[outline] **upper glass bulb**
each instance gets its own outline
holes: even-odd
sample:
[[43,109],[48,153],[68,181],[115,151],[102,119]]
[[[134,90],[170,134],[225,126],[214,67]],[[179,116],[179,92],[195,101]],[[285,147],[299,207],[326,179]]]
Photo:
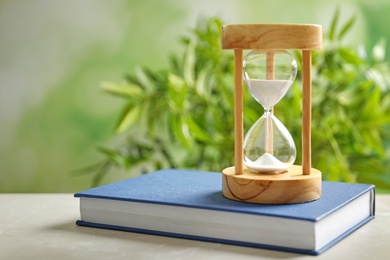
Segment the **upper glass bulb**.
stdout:
[[265,108],[271,108],[281,100],[287,92],[295,79],[298,70],[296,61],[292,55],[286,51],[263,51],[253,50],[245,56],[243,67],[244,71],[244,80],[249,91],[254,98]]

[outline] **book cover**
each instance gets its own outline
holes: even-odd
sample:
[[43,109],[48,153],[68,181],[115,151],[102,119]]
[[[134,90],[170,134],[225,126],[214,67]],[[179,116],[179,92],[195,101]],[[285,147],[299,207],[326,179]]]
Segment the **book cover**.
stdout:
[[170,169],[163,170],[110,184],[86,190],[75,194],[80,200],[81,220],[77,221],[77,225],[154,234],[255,247],[318,255],[375,217],[374,211],[375,192],[374,185],[364,184],[353,184],[337,182],[323,182],[322,195],[319,200],[300,204],[276,205],[253,204],[235,201],[225,198],[222,194],[222,173]]

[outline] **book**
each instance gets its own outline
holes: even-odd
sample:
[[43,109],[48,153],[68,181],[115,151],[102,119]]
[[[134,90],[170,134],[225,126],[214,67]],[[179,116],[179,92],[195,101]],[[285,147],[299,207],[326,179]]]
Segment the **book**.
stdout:
[[76,225],[92,227],[135,232],[222,243],[316,255],[321,253],[347,236],[374,218],[375,212],[375,186],[367,184],[356,184],[322,181],[322,197],[316,201],[298,204],[272,205],[247,203],[231,200],[222,196],[222,173],[171,169],[159,171],[90,189],[76,193],[75,197],[80,198],[80,220],[76,221]]

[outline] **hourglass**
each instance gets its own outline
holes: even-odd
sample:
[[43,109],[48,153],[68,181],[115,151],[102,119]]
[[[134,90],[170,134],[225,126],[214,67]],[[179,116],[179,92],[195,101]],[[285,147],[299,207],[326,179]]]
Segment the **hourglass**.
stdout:
[[[222,38],[222,49],[234,49],[235,67],[234,111],[235,148],[235,165],[223,170],[222,191],[224,196],[234,200],[254,203],[279,204],[299,203],[317,200],[321,195],[321,172],[311,167],[311,50],[320,49],[322,44],[322,28],[318,25],[290,24],[254,24],[242,25],[223,25]],[[298,66],[294,58],[287,50],[302,50],[302,166],[294,164],[297,152],[294,141],[286,127],[274,116],[273,111],[278,102],[282,99],[292,85],[296,75]],[[252,96],[264,109],[264,113],[247,132],[244,140],[243,131],[243,117],[244,113],[243,94],[243,80]],[[243,60],[243,50],[253,50],[247,54]]]
[[297,73],[297,64],[293,56],[285,51],[260,51],[256,50],[249,53],[244,60],[244,80],[250,93],[253,97],[264,109],[264,114],[249,130],[244,139],[244,163],[246,167],[255,172],[262,173],[278,173],[283,172],[289,168],[294,162],[296,157],[296,148],[292,137],[287,129],[273,114],[273,108],[284,96],[291,87]]

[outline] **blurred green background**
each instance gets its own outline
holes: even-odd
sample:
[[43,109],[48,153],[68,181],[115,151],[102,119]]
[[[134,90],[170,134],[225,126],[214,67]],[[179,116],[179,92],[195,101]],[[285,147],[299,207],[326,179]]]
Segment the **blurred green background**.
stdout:
[[[305,0],[287,1],[245,0],[220,0],[216,1],[196,0],[184,1],[174,0],[162,1],[152,0],[126,1],[122,0],[106,1],[91,0],[77,1],[42,0],[26,1],[0,1],[0,192],[75,192],[90,187],[93,175],[72,175],[72,171],[98,161],[102,156],[95,151],[97,146],[112,143],[112,130],[116,122],[122,101],[101,91],[100,85],[101,81],[120,81],[126,73],[131,72],[138,65],[158,70],[167,66],[169,54],[181,52],[178,38],[194,27],[199,19],[216,16],[228,23],[321,23],[326,31],[336,7],[340,7],[341,23],[353,15],[357,16],[356,24],[347,37],[347,44],[355,47],[362,43],[370,49],[381,38],[389,39],[390,3],[386,0],[363,0],[327,1]],[[119,171],[114,174],[108,174],[102,182],[106,183],[129,177],[127,171]]]

